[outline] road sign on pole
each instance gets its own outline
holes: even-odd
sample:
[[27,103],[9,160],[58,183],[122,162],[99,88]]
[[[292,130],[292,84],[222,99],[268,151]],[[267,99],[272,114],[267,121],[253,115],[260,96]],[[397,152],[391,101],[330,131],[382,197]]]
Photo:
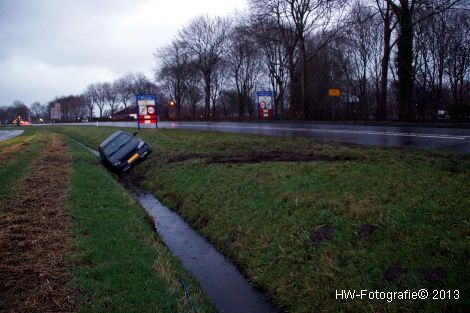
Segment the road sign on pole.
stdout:
[[332,119],[334,122],[335,118],[335,98],[340,96],[340,90],[335,88],[332,88],[328,90],[328,94],[331,98],[332,96]]
[[155,127],[158,128],[157,122],[156,111],[156,96],[152,94],[146,94],[142,95],[136,95],[137,107],[137,126],[140,130],[140,124],[151,124],[155,123]]
[[257,99],[257,103],[258,115],[259,119],[271,119],[274,117],[273,110],[273,105],[274,99],[273,92],[271,91],[259,91],[256,93]]
[[60,103],[55,103],[51,106],[50,111],[51,109],[51,120],[61,120],[61,110]]
[[336,97],[340,96],[340,90],[335,88],[332,88],[328,90],[328,94],[329,96]]

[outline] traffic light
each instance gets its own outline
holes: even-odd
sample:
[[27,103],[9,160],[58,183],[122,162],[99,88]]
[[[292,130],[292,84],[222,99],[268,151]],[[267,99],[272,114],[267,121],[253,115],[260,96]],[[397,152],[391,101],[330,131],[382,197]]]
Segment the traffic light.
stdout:
[[171,106],[169,107],[174,107],[176,103],[175,102],[174,100],[170,100],[169,105]]

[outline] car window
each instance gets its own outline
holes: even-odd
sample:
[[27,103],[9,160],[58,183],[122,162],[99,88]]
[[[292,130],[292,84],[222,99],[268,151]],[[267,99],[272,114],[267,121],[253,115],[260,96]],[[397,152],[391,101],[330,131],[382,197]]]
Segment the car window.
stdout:
[[128,142],[132,139],[132,136],[128,135],[129,134],[122,133],[117,136],[103,148],[103,151],[106,156],[108,156],[112,154],[117,151],[117,150]]

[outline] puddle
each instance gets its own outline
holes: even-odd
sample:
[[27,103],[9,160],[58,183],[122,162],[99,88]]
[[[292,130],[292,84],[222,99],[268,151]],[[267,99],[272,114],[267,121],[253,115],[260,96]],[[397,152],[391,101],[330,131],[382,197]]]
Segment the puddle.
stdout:
[[240,312],[249,313],[278,312],[275,308],[263,295],[247,282],[243,276],[231,262],[221,254],[204,238],[195,231],[176,213],[164,206],[149,192],[134,185],[128,177],[124,175],[120,181],[134,196],[140,204],[154,220],[156,230],[159,236],[187,271],[191,273],[199,282],[202,288],[217,310],[222,313]]

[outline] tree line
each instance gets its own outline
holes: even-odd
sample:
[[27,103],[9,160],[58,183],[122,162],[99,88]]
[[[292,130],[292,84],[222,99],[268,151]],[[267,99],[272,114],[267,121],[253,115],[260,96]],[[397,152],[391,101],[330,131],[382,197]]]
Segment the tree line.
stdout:
[[[117,109],[135,104],[135,95],[141,93],[155,93],[160,106],[159,113],[163,118],[170,110],[168,103],[169,99],[175,100],[174,115],[176,119],[253,119],[257,117],[256,91],[271,89],[274,93],[274,115],[276,119],[331,120],[333,111],[338,120],[377,120],[422,121],[444,119],[459,121],[470,120],[470,2],[466,0],[248,0],[249,12],[235,13],[231,18],[202,16],[196,17],[183,27],[168,45],[155,51],[156,64],[152,81],[140,73],[129,73],[113,82],[101,82],[90,84],[82,94],[74,97],[76,105],[86,108],[87,115],[101,117],[114,113]],[[340,96],[333,100],[328,94],[330,88],[340,89]],[[73,101],[71,99],[55,99],[51,102]]]

